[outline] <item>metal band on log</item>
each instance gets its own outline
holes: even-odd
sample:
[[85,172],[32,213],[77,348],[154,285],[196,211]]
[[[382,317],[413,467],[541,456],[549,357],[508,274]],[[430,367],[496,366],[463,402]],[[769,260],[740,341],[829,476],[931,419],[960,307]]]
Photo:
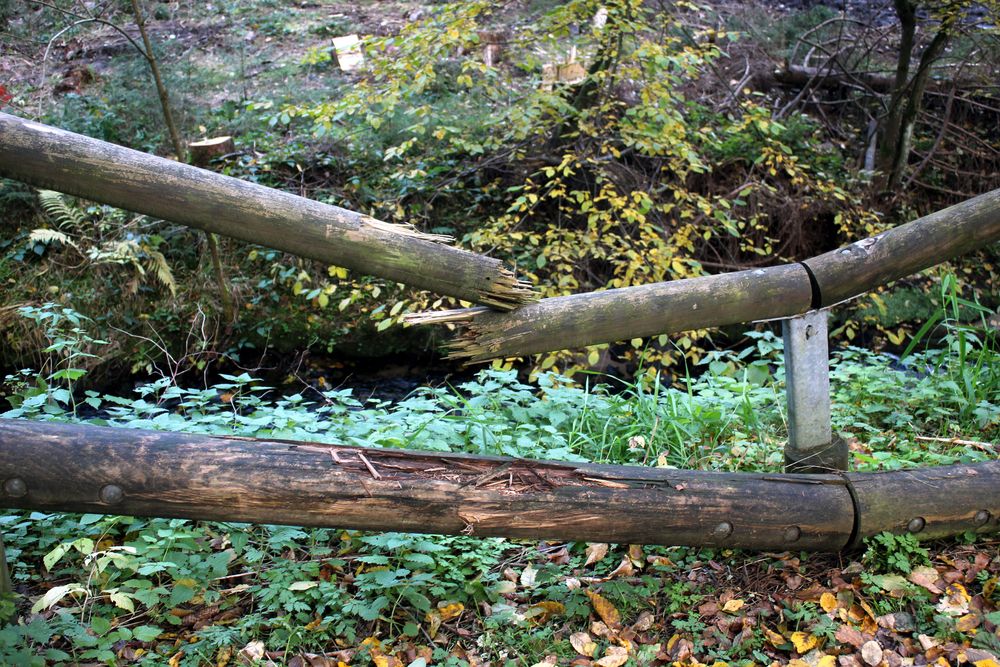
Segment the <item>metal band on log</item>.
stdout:
[[498,260],[446,245],[448,237],[421,233],[409,227],[386,223],[359,213],[16,117],[0,112],[0,175],[84,198],[347,268],[503,310],[511,308],[534,299],[530,284],[520,281]]
[[637,543],[835,551],[879,530],[908,530],[928,535],[997,530],[1000,513],[1000,462],[848,476],[704,472],[625,466],[598,465],[237,438],[0,419],[0,505],[24,509],[104,513],[382,530]]
[[978,248],[1000,241],[1000,190],[996,190],[801,263],[561,297],[547,298],[503,314],[479,308],[419,313],[406,317],[410,324],[459,323],[463,331],[449,344],[451,357],[473,363],[648,336],[751,321],[793,317],[815,308],[824,308]]
[[848,474],[858,507],[858,538],[865,537],[885,531],[898,533],[909,532],[922,538],[944,537],[970,531],[982,532],[1000,529],[1000,460],[973,465],[954,465],[875,474]]

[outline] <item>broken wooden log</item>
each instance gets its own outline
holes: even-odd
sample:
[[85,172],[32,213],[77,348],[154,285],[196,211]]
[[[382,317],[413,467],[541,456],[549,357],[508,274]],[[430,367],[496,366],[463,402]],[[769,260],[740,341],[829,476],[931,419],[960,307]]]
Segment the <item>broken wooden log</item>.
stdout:
[[705,472],[628,466],[598,465],[258,439],[0,419],[0,505],[21,509],[118,514],[359,529],[628,543],[836,551],[884,529],[927,536],[1000,530],[1000,461],[911,471],[825,475]]
[[24,182],[291,253],[503,310],[533,300],[533,290],[497,260],[446,245],[448,237],[426,234],[406,226],[390,224],[359,213],[19,118],[0,112],[0,175]]
[[406,320],[412,324],[456,322],[463,325],[463,330],[451,344],[449,357],[472,363],[484,362],[494,358],[517,356],[715,326],[796,315],[808,311],[813,297],[808,275],[803,267],[794,264],[782,266],[545,299],[502,315],[484,308],[422,313],[411,316]]
[[688,544],[774,549],[838,550],[848,542],[853,524],[852,500],[843,480],[837,476],[739,474],[569,463],[262,440],[0,419],[0,505],[14,508],[397,531],[656,544]]
[[1000,190],[996,190],[823,255],[794,264],[561,297],[548,298],[505,313],[476,308],[420,313],[406,317],[410,324],[456,323],[462,326],[458,336],[449,344],[450,356],[471,363],[518,356],[716,326],[797,316],[811,309],[829,307],[890,282],[1000,240]]

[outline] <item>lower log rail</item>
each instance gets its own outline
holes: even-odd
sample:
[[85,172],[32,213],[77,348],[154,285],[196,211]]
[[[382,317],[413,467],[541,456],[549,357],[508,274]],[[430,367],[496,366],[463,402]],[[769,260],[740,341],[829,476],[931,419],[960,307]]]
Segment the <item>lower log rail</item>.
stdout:
[[316,443],[252,439],[0,419],[0,504],[11,508],[417,532],[636,543],[836,551],[856,543],[858,538],[890,528],[932,535],[968,531],[985,532],[1000,529],[1000,462],[912,471],[846,475],[813,475],[703,472],[351,447]]

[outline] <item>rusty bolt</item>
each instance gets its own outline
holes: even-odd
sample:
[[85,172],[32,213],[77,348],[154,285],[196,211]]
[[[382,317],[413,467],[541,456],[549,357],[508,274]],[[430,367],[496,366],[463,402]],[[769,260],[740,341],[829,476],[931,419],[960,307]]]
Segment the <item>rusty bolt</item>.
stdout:
[[991,516],[990,512],[986,510],[979,510],[975,515],[973,519],[974,524],[978,526],[984,525],[990,520]]
[[925,527],[926,523],[925,519],[921,517],[915,517],[908,523],[907,528],[910,533],[918,533],[922,531]]
[[25,496],[27,492],[27,487],[25,481],[20,478],[14,477],[6,480],[3,486],[5,494],[16,498]]
[[733,526],[730,522],[724,521],[716,526],[713,530],[713,536],[718,539],[722,539],[731,535],[733,531]]
[[796,526],[789,526],[784,532],[784,541],[786,542],[793,543],[799,540],[801,536],[801,531],[800,527]]
[[100,490],[99,495],[101,502],[111,505],[119,504],[124,498],[124,493],[121,487],[113,484],[104,485]]

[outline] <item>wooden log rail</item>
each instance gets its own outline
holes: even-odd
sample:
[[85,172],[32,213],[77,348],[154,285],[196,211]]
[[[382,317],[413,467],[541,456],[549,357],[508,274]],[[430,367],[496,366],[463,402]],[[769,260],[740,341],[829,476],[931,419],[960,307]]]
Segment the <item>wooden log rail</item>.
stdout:
[[836,551],[857,544],[861,538],[886,530],[939,536],[967,531],[984,532],[1000,530],[1000,461],[911,471],[825,475],[725,473],[543,461],[225,437],[0,419],[0,475],[3,505],[14,508],[382,530],[612,542]]
[[875,288],[1000,240],[1000,190],[995,190],[874,236],[796,264],[786,265],[598,292],[543,299],[503,314],[481,307],[410,315],[410,324],[457,322],[465,328],[450,345],[450,356],[473,363],[563,349],[749,321],[794,317],[812,309],[829,307]]
[[448,237],[421,233],[409,227],[386,223],[359,213],[16,117],[0,112],[0,175],[43,187],[321,261],[503,310],[534,300],[534,291],[497,260],[447,245]]

